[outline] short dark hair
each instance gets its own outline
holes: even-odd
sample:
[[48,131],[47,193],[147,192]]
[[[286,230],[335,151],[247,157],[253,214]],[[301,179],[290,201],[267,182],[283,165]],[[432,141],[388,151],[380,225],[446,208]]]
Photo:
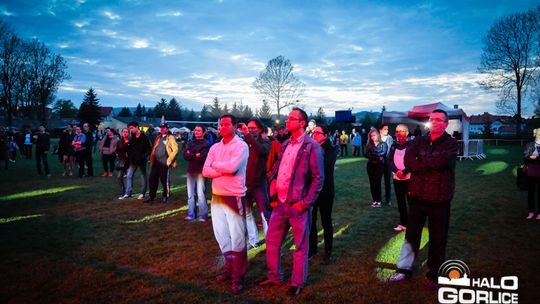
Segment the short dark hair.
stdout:
[[330,131],[328,127],[329,126],[327,126],[323,124],[318,124],[317,127],[320,127],[324,134],[324,135],[328,135]]
[[382,130],[384,127],[388,127],[388,124],[380,124],[378,128],[378,130]]
[[136,121],[130,121],[132,122],[128,123],[128,127],[133,126],[138,128],[139,126],[138,122]]
[[444,114],[445,118],[445,122],[446,121],[450,120],[448,118],[448,113],[445,111],[441,109],[436,109],[431,112],[432,113],[440,113]]
[[225,114],[220,117],[220,122],[223,118],[227,118],[227,117],[231,119],[232,124],[235,125],[237,124],[237,119],[234,115],[230,114]]
[[197,124],[193,129],[194,132],[195,128],[200,127],[202,129],[203,133],[206,131],[205,127],[201,125]]
[[248,123],[253,121],[261,131],[263,133],[264,133],[266,129],[265,125],[261,122],[261,120],[255,117],[251,117],[253,118],[249,119]]
[[302,109],[298,107],[293,107],[295,108],[292,108],[291,112],[294,111],[299,111],[302,117],[302,120],[304,120],[307,126],[308,120],[308,116],[306,112]]

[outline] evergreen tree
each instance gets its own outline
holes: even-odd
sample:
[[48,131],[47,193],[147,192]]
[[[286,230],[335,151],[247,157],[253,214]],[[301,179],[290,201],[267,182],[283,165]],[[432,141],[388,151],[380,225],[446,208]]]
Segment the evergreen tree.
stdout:
[[244,106],[242,110],[242,115],[240,116],[249,119],[255,116],[251,108],[247,105],[245,106]]
[[257,115],[259,119],[264,120],[270,120],[272,115],[271,109],[266,99],[263,99],[261,108],[257,111]]
[[209,110],[209,117],[216,119],[218,118],[224,113],[218,99],[218,97],[214,97],[212,105],[210,105]]
[[137,106],[135,113],[135,116],[140,119],[143,115],[142,107],[140,103]]
[[145,106],[143,104],[142,109],[142,116],[147,116],[147,110]]
[[200,113],[200,120],[203,121],[209,121],[210,119],[210,113],[207,105],[203,105],[203,106]]
[[72,118],[76,117],[78,113],[78,109],[76,108],[71,100],[62,99],[58,99],[55,103],[52,110],[54,114],[58,115],[59,118]]
[[182,120],[182,110],[180,105],[174,97],[169,101],[166,112],[166,118],[169,120]]
[[119,113],[118,116],[121,117],[131,117],[133,116],[129,108],[125,107],[123,107]]
[[230,114],[238,118],[242,117],[242,111],[241,106],[238,105],[237,102],[234,102],[230,112]]
[[80,119],[81,124],[87,122],[92,130],[96,130],[101,121],[99,106],[99,100],[93,88],[90,88],[86,93],[82,102],[79,109],[78,115],[79,121]]
[[168,105],[167,101],[163,98],[161,98],[161,99],[157,104],[155,107],[153,112],[154,112],[155,117],[160,118],[166,113]]

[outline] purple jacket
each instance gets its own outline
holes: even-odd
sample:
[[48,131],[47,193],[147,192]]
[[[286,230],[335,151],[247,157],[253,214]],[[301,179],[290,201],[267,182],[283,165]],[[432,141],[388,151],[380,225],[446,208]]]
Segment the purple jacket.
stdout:
[[[324,161],[322,147],[309,136],[305,136],[304,141],[297,154],[294,166],[293,174],[289,188],[286,203],[291,205],[299,201],[303,209],[309,209],[315,202],[319,195],[324,183]],[[278,173],[283,153],[289,144],[291,139],[287,139],[283,144],[278,159],[274,165],[271,176],[269,178],[270,192],[271,202],[273,196],[277,196],[275,185],[277,181]],[[274,186],[271,185],[274,181]]]

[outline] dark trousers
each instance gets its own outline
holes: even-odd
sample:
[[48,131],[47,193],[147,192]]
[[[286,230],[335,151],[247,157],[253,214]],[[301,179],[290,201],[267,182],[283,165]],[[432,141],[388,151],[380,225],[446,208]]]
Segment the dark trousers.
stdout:
[[398,205],[398,208],[400,216],[400,224],[403,226],[407,226],[407,192],[409,181],[410,180],[398,180],[394,179],[394,188],[397,201]]
[[361,150],[360,146],[354,146],[353,144],[353,156],[358,156],[359,158],[360,154],[360,148]]
[[125,177],[126,179],[127,170],[128,166],[127,165],[125,166],[121,170],[117,170],[117,180],[121,189],[120,196],[122,196],[127,193],[124,191],[126,190]]
[[333,228],[331,214],[332,216],[332,210],[334,198],[319,197],[312,210],[312,225],[310,230],[309,257],[317,253],[318,239],[317,217],[318,209],[320,209],[320,213],[324,234],[324,241],[325,255],[330,257],[332,253],[333,243]]
[[528,176],[527,178],[528,192],[528,204],[529,212],[535,212],[535,191],[536,193],[536,197],[537,207],[538,212],[540,212],[540,178]]
[[392,183],[391,182],[393,174],[392,173],[391,166],[389,161],[385,161],[384,164],[384,169],[383,173],[384,177],[385,193],[385,202],[390,204],[391,200],[391,194],[392,190],[391,187]]
[[109,154],[111,155],[106,154],[102,154],[102,159],[103,167],[105,172],[113,172],[115,167],[115,163],[116,155],[114,154]]
[[86,163],[87,169],[88,170],[87,173],[88,176],[93,176],[93,157],[92,152],[88,147],[85,151],[84,149],[84,162]]
[[450,202],[438,203],[431,202],[417,201],[409,197],[409,206],[408,223],[405,237],[405,241],[410,245],[415,258],[418,254],[421,240],[422,232],[427,217],[428,220],[429,238],[428,258],[427,265],[429,270],[426,275],[429,279],[437,281],[438,271],[440,267],[445,260],[445,256],[448,232],[450,216]]
[[370,185],[370,189],[373,201],[381,202],[381,181],[383,174],[384,167],[383,163],[379,162],[380,163],[367,162],[367,171]]
[[48,161],[47,157],[48,155],[45,150],[37,149],[36,150],[36,160],[37,172],[40,176],[42,173],[41,164],[43,161],[44,171],[45,169],[45,174],[50,174],[50,173],[48,165]]
[[341,147],[341,155],[342,157],[345,152],[345,156],[348,156],[348,145],[346,144],[342,144],[340,145]]
[[32,145],[28,145],[24,144],[23,147],[24,150],[23,150],[25,157],[26,160],[30,160],[32,157]]
[[154,199],[156,196],[158,185],[158,179],[160,180],[163,188],[163,197],[167,199],[170,195],[170,167],[155,160],[154,159],[153,165],[150,171],[149,180],[149,195],[150,199]]
[[79,168],[79,172],[78,176],[80,177],[83,177],[84,175],[85,161],[85,154],[86,154],[84,150],[80,151],[76,151],[75,153],[75,157]]

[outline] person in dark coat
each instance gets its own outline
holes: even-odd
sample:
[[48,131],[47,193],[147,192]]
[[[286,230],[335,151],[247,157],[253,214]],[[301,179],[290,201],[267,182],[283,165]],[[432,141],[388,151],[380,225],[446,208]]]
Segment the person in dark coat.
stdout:
[[323,258],[323,263],[328,264],[331,260],[332,256],[333,240],[332,209],[335,195],[334,182],[334,169],[337,157],[337,150],[329,138],[329,128],[325,125],[318,125],[313,132],[313,139],[322,147],[324,154],[324,182],[323,187],[313,207],[312,214],[312,225],[310,231],[310,236],[309,257],[314,256],[317,252],[318,239],[317,222],[317,211],[320,210],[321,220],[324,232],[324,242],[325,254]]
[[448,126],[448,115],[445,111],[436,109],[430,115],[430,132],[426,135],[417,137],[409,146],[405,154],[405,167],[412,173],[408,189],[409,211],[405,238],[397,264],[398,271],[388,280],[392,282],[398,282],[406,279],[412,275],[412,266],[419,251],[422,231],[427,218],[429,222],[429,244],[427,264],[428,268],[426,284],[429,288],[438,288],[438,274],[439,268],[445,262],[445,257],[450,215],[450,204],[455,192],[455,168],[458,149],[457,141],[445,131]]
[[62,176],[65,176],[67,174],[68,164],[69,166],[69,176],[72,176],[73,165],[74,159],[74,152],[72,144],[74,133],[72,124],[68,124],[66,128],[62,133],[59,143],[58,154],[59,159],[63,165],[63,172]]
[[[534,218],[535,212],[536,209],[538,213],[536,219],[540,221],[540,150],[540,127],[534,130],[535,141],[527,143],[524,149],[523,158],[524,161],[527,166],[527,178],[528,200],[528,207],[529,211],[528,215],[526,219],[530,220]],[[536,200],[537,210],[535,207],[535,193],[536,195]]]
[[50,148],[50,135],[45,130],[45,126],[41,125],[39,128],[39,131],[37,135],[34,135],[36,147],[36,161],[37,171],[38,175],[42,175],[41,163],[43,163],[45,173],[49,178],[51,175],[49,170],[48,161],[48,155]]

